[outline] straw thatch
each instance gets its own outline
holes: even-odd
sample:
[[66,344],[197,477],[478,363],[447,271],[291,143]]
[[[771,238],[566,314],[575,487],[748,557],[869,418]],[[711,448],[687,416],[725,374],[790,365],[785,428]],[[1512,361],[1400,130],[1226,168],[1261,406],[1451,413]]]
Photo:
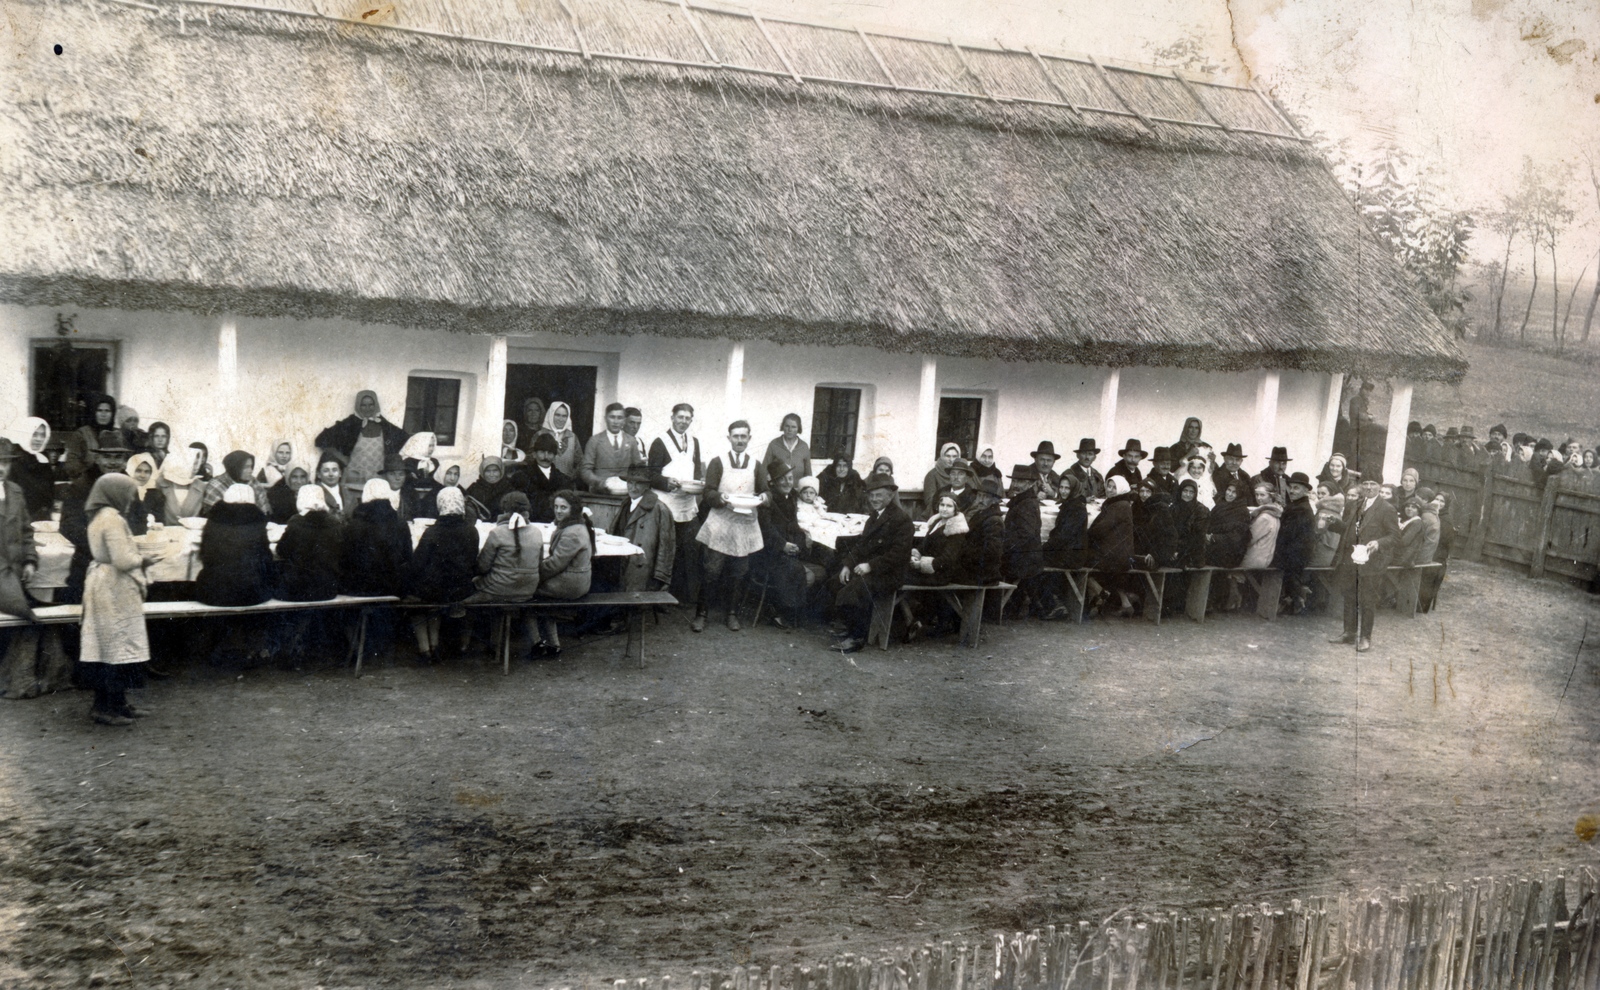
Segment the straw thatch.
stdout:
[[[473,332],[614,332],[875,346],[889,350],[1104,365],[1154,364],[1213,369],[1277,367],[1457,380],[1466,368],[1458,349],[1358,219],[1317,156],[1295,140],[1220,129],[1155,123],[1154,78],[1125,73],[1117,85],[1145,120],[1053,106],[814,82],[715,67],[696,68],[565,54],[217,6],[18,0],[11,16],[36,19],[65,47],[63,56],[22,59],[0,85],[0,218],[10,238],[0,261],[0,298],[14,302],[347,318]],[[1000,53],[954,53],[968,89],[1030,86]],[[792,62],[825,64],[828,51],[791,26],[786,43]],[[580,39],[632,52],[620,14]],[[903,87],[917,52],[873,46]],[[1207,90],[1205,110],[1227,123],[1221,90]],[[626,13],[645,0],[585,6]],[[835,75],[879,70],[835,64]],[[696,61],[660,41],[663,56]],[[1258,114],[1257,129],[1288,128]],[[433,1],[445,29],[451,9]]]

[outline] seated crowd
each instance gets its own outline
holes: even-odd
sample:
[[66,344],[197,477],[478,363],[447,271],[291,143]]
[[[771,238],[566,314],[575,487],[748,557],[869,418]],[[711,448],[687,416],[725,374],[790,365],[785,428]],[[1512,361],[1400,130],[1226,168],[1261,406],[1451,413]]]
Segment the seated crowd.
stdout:
[[[1361,499],[1360,479],[1336,452],[1315,478],[1291,470],[1288,451],[1275,447],[1258,474],[1245,471],[1246,452],[1233,442],[1218,456],[1191,417],[1178,441],[1149,453],[1131,438],[1104,474],[1095,465],[1102,450],[1084,438],[1062,471],[1053,443],[1044,440],[1005,476],[989,447],[969,461],[956,443],[943,444],[910,511],[902,507],[892,461],[880,456],[863,477],[846,455],[813,463],[800,415],[784,415],[777,436],[756,452],[749,422],[730,423],[725,451],[704,457],[688,402],[673,407],[668,428],[645,442],[639,410],[612,403],[604,412],[604,429],[580,441],[567,403],[528,399],[521,423],[505,421],[500,456],[485,456],[464,488],[461,465],[439,462],[433,433],[409,433],[384,418],[376,393],[362,391],[351,415],[321,431],[311,445],[280,439],[260,457],[235,449],[215,464],[206,443],[177,446],[166,422],[148,424],[107,395],[94,404],[92,424],[57,437],[40,418],[21,420],[0,441],[0,523],[14,516],[28,539],[0,540],[0,552],[26,581],[36,560],[30,523],[59,515],[59,531],[74,547],[71,572],[56,601],[90,601],[88,578],[104,560],[92,537],[97,525],[125,529],[130,542],[155,527],[203,523],[194,598],[215,605],[324,600],[340,594],[396,596],[416,604],[411,624],[420,655],[437,657],[443,618],[461,619],[464,604],[582,598],[592,589],[669,590],[692,611],[691,629],[702,633],[713,613],[738,632],[740,605],[756,581],[778,626],[831,624],[841,650],[862,648],[875,601],[906,585],[1017,585],[1010,610],[1048,620],[1067,616],[1063,571],[1092,570],[1085,599],[1091,614],[1133,614],[1145,586],[1138,572],[1167,568],[1279,569],[1284,572],[1283,610],[1303,611],[1315,596],[1305,569],[1333,563],[1347,506]],[[1445,560],[1452,540],[1445,495],[1429,491],[1409,468],[1396,486],[1382,490],[1401,518],[1396,565]],[[955,632],[958,617],[940,595],[921,595],[902,606],[897,624],[907,639]],[[609,532],[642,549],[601,573],[586,498],[617,507]],[[545,618],[529,626],[536,656],[560,653],[557,625]],[[1240,609],[1250,588],[1238,576],[1213,585],[1219,609]],[[114,717],[120,703],[113,690],[95,711]],[[139,555],[115,573],[138,583]]]

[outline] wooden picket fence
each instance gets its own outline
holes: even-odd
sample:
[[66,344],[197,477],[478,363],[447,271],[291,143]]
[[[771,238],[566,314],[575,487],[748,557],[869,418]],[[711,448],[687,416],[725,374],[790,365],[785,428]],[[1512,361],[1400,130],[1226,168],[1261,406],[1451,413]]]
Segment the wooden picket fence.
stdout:
[[1585,866],[1574,873],[1429,885],[1382,892],[1294,900],[1282,908],[1263,903],[1192,915],[1119,913],[1096,927],[1088,922],[995,936],[990,945],[944,942],[872,956],[846,953],[819,964],[696,971],[676,985],[671,977],[613,981],[614,990],[714,990],[1570,990],[1600,988],[1600,927],[1594,922],[1600,891],[1595,872]]
[[1412,439],[1407,446],[1406,465],[1417,469],[1425,486],[1452,493],[1451,520],[1458,532],[1453,555],[1526,568],[1530,576],[1538,577],[1548,573],[1587,583],[1600,574],[1600,471],[1567,471],[1541,483],[1533,478],[1526,465],[1493,461],[1482,449],[1454,447]]

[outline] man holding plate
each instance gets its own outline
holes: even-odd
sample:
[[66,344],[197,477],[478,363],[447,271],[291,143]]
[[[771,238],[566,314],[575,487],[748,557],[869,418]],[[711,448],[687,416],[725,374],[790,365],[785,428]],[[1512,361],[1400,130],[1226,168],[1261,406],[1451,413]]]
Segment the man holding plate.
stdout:
[[765,502],[766,480],[748,449],[751,437],[750,423],[741,419],[730,423],[728,437],[730,451],[711,460],[705,471],[705,491],[696,541],[701,547],[701,585],[697,610],[690,627],[696,633],[704,630],[709,605],[714,604],[725,611],[728,630],[737,632],[741,628],[736,611],[752,557],[763,548],[763,540],[755,509]]
[[688,433],[694,418],[694,406],[681,401],[672,408],[670,427],[651,442],[647,462],[652,487],[661,503],[670,512],[674,525],[676,552],[670,589],[680,602],[697,601],[699,596],[697,556],[694,552],[699,513],[699,495],[704,489],[704,470],[698,439]]
[[1343,595],[1344,622],[1342,635],[1330,639],[1331,643],[1355,644],[1357,652],[1369,651],[1376,610],[1383,593],[1385,572],[1400,538],[1400,529],[1396,508],[1378,496],[1382,478],[1373,470],[1361,477],[1360,496],[1347,508],[1342,519],[1329,522],[1328,528],[1343,535],[1335,558],[1335,583]]

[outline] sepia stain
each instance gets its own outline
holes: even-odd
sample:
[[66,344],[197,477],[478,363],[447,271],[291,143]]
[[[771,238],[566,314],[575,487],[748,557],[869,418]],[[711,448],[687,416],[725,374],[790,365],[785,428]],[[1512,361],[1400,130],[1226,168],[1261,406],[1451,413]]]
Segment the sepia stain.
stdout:
[[470,807],[483,808],[496,806],[503,801],[503,795],[467,789],[457,790],[454,796],[454,801],[458,804]]
[[1575,823],[1574,832],[1581,841],[1587,843],[1595,839],[1596,835],[1600,833],[1600,816],[1586,814],[1579,817]]

